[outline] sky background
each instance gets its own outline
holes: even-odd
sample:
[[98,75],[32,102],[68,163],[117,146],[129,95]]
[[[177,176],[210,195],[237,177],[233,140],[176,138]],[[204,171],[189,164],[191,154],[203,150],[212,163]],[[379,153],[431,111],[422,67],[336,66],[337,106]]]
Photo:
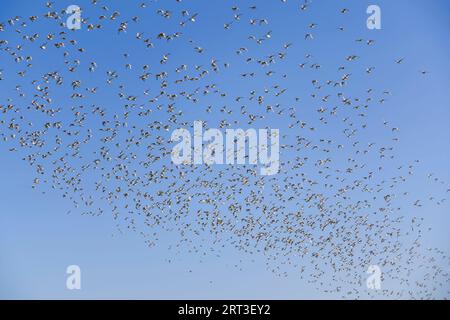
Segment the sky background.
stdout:
[[[153,248],[148,248],[140,236],[132,232],[118,233],[114,222],[108,214],[100,217],[83,216],[58,194],[51,192],[44,194],[30,188],[34,175],[30,167],[16,155],[9,153],[7,145],[0,144],[1,159],[0,174],[0,299],[121,299],[284,299],[335,298],[339,297],[318,291],[294,273],[285,278],[278,277],[266,269],[263,257],[249,256],[231,249],[225,249],[220,256],[199,257],[186,252],[175,257],[167,252],[164,242]],[[355,93],[370,86],[379,91],[388,90],[393,93],[373,116],[381,121],[385,119],[400,129],[400,141],[395,154],[399,163],[409,163],[415,159],[422,160],[414,179],[408,186],[412,195],[444,197],[450,181],[450,151],[449,147],[450,135],[450,39],[450,4],[447,0],[345,1],[314,1],[308,16],[302,15],[298,7],[301,2],[288,0],[291,10],[274,0],[265,1],[187,1],[191,12],[200,12],[198,21],[189,31],[193,38],[202,39],[210,55],[225,56],[233,64],[234,55],[239,29],[223,34],[223,23],[232,19],[231,5],[247,6],[253,3],[270,18],[270,28],[277,37],[273,46],[291,41],[295,44],[290,55],[298,54],[300,62],[305,53],[311,51],[319,62],[324,65],[323,76],[328,72],[327,65],[338,65],[345,53],[366,50],[348,39],[376,39],[375,48],[361,52],[367,65],[376,65],[376,71],[371,78],[352,79]],[[432,227],[432,231],[424,235],[425,246],[436,247],[450,255],[449,201],[443,206],[427,205],[402,214],[424,217],[424,225]],[[87,33],[85,26],[75,34],[86,47],[97,48],[91,55],[112,69],[122,67],[123,61],[116,58],[125,50],[134,52],[113,30],[106,30],[100,36]],[[4,0],[0,7],[0,22],[17,15],[25,17],[44,11],[41,1],[18,1]],[[382,12],[382,30],[367,30],[365,10],[370,3],[380,5]],[[82,290],[66,290],[66,267],[73,264],[81,266]],[[303,47],[306,26],[315,21],[321,26],[315,33],[316,38],[329,40],[312,42],[307,49]],[[125,13],[138,7],[138,1],[110,1],[107,6]],[[290,78],[291,85],[297,84],[300,95],[307,95],[309,89],[302,91],[310,79],[299,74]],[[34,65],[37,70],[50,70],[58,65],[50,50],[44,63]],[[235,95],[250,88],[233,87],[233,74],[225,74],[221,80]],[[0,81],[1,105],[13,90],[15,83]],[[432,172],[448,183],[446,188],[427,182],[426,175]],[[176,8],[175,1],[159,1],[153,8]],[[152,35],[159,30],[159,20],[145,22]],[[346,42],[342,42],[335,30],[340,25],[346,25]],[[130,56],[138,61],[148,60],[150,64],[156,63],[157,56]],[[178,54],[190,59],[191,49],[173,47]],[[85,1],[58,1],[58,9],[71,4],[83,5]],[[343,6],[351,10],[345,18],[335,13]],[[14,68],[10,60],[0,61],[0,69]],[[15,37],[12,30],[0,34],[0,40]],[[393,61],[405,56],[405,62],[397,68]],[[201,120],[201,111],[194,110],[190,117]],[[286,71],[296,68],[296,64],[284,64]],[[32,30],[43,34],[49,32],[44,23],[43,30]],[[113,100],[104,99],[103,105],[113,105]],[[419,70],[427,70],[430,74],[422,76]],[[365,134],[378,134],[375,129]]]

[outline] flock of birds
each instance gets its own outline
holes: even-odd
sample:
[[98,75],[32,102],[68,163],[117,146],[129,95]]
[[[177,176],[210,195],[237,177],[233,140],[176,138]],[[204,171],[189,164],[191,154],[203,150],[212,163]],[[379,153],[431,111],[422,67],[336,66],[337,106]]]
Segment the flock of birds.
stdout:
[[[443,187],[443,195],[417,199],[410,196],[406,185],[420,164],[418,160],[396,164],[395,149],[399,142],[399,129],[375,115],[392,94],[387,90],[380,92],[369,88],[356,95],[352,80],[358,77],[371,77],[377,68],[362,65],[360,53],[348,52],[337,66],[319,63],[309,46],[320,41],[320,22],[307,23],[305,33],[279,35],[271,26],[271,13],[260,10],[258,3],[232,6],[215,19],[216,30],[197,26],[208,12],[190,12],[191,1],[181,0],[166,1],[128,2],[129,10],[120,12],[105,1],[93,0],[82,9],[81,30],[67,30],[65,8],[56,8],[56,3],[44,2],[42,13],[26,17],[16,16],[0,24],[1,84],[15,84],[11,89],[3,89],[0,107],[0,138],[11,153],[24,159],[36,172],[32,187],[57,193],[71,201],[78,212],[91,216],[111,215],[120,230],[131,230],[141,234],[149,246],[157,245],[162,234],[169,234],[174,241],[169,248],[175,254],[186,251],[201,256],[220,255],[221,250],[230,246],[249,255],[265,256],[268,269],[283,277],[298,275],[324,292],[337,293],[346,298],[374,297],[423,299],[449,296],[449,259],[441,250],[424,247],[421,242],[425,228],[423,219],[401,214],[425,205],[444,205],[450,189],[434,173],[428,176],[429,181]],[[171,164],[171,132],[178,128],[191,128],[195,119],[212,128],[255,128],[274,127],[280,129],[280,172],[273,176],[261,176],[253,165],[230,166],[176,165]],[[386,285],[379,291],[368,290],[365,285],[366,269],[373,264],[380,265]],[[310,1],[269,0],[296,9],[303,24],[315,2]],[[348,39],[345,26],[336,26],[335,32],[346,41],[370,51],[377,43],[371,39]],[[214,38],[220,37],[227,43],[227,50],[201,46]],[[343,25],[351,10],[343,8],[335,13],[342,16]],[[301,47],[305,55],[290,54],[294,47]],[[404,58],[392,61],[392,68],[402,66]],[[291,42],[281,41],[287,36],[296,40]],[[376,130],[377,135],[367,134],[368,130]],[[211,56],[215,49],[222,56]]]

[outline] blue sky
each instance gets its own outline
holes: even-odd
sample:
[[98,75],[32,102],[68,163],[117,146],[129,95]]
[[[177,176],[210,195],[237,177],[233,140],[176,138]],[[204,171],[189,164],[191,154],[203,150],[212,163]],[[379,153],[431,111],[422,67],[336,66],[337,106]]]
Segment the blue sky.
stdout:
[[[279,79],[283,73],[289,73],[285,106],[289,106],[297,95],[303,98],[298,107],[307,116],[316,112],[308,96],[311,91],[311,77],[326,79],[336,76],[336,68],[350,52],[361,56],[358,66],[352,69],[352,82],[347,92],[354,97],[372,87],[378,99],[383,98],[382,91],[391,91],[384,104],[377,104],[371,112],[370,125],[360,140],[386,142],[392,138],[379,128],[384,119],[399,129],[394,163],[405,166],[420,158],[413,178],[406,184],[412,198],[434,195],[439,199],[446,196],[445,190],[450,188],[449,152],[450,130],[450,89],[450,42],[448,38],[450,27],[450,2],[443,0],[421,1],[313,1],[307,14],[299,11],[300,1],[290,1],[285,5],[275,0],[261,1],[183,1],[191,13],[199,12],[198,22],[186,29],[186,38],[192,38],[207,51],[200,59],[186,42],[174,42],[161,51],[146,51],[129,39],[136,31],[130,22],[129,37],[118,35],[113,27],[100,32],[87,32],[85,26],[73,34],[80,45],[88,49],[89,59],[82,58],[85,67],[89,61],[98,61],[101,68],[123,70],[122,53],[129,52],[132,65],[151,64],[151,72],[156,72],[161,55],[168,49],[172,55],[169,68],[184,63],[197,63],[201,58],[206,65],[212,56],[238,67],[223,71],[215,79],[220,87],[236,96],[243,95],[255,87],[269,87],[275,80],[262,77],[246,83],[236,81],[240,73],[248,72],[235,53],[240,43],[255,51],[258,45],[248,42],[246,38],[251,29],[243,22],[224,33],[223,24],[233,20],[231,7],[235,4],[243,8],[255,3],[262,17],[269,17],[273,40],[261,49],[260,56],[279,50],[284,43],[293,42],[288,62],[277,65],[275,79]],[[175,254],[166,250],[173,235],[163,234],[157,247],[148,248],[139,234],[125,230],[119,232],[113,219],[108,214],[98,217],[86,216],[50,188],[32,190],[33,171],[20,155],[8,152],[9,144],[0,144],[1,159],[0,180],[0,298],[67,299],[131,298],[136,299],[209,299],[217,298],[256,299],[340,298],[338,294],[329,294],[318,290],[292,270],[287,277],[278,277],[266,268],[264,256],[246,254],[227,247],[219,255],[204,256],[186,251]],[[425,226],[433,229],[423,235],[424,246],[438,248],[449,254],[449,201],[440,206],[429,203],[418,209],[405,199],[403,215],[423,217]],[[0,11],[0,22],[17,15],[25,17],[43,12],[45,8],[40,1],[9,1],[3,1]],[[158,1],[148,5],[151,18],[141,17],[142,30],[152,36],[161,29],[171,29],[163,19],[156,19],[155,10],[162,7],[176,11],[181,7],[173,1]],[[62,68],[61,55],[54,50],[43,53],[31,47],[35,74]],[[17,67],[2,53],[0,68],[6,76],[1,83],[1,105],[14,93],[15,83],[9,80]],[[66,290],[66,267],[73,264],[80,265],[82,272],[82,290]],[[382,30],[366,29],[366,9],[369,4],[378,4],[382,11]],[[109,1],[110,13],[118,9],[124,16],[134,16],[140,1]],[[90,100],[109,108],[118,107],[115,96],[107,88]],[[307,69],[304,73],[296,71],[307,53],[313,53],[313,59],[323,66],[317,74]],[[126,91],[138,95],[146,87],[123,72],[120,80],[130,86]],[[321,127],[317,121],[318,135],[333,137],[341,128],[330,125]],[[204,118],[203,108],[196,109],[190,106],[185,118],[188,122]],[[305,42],[304,36],[311,22],[319,23],[313,42]],[[68,105],[67,96],[70,90],[53,92],[55,104]],[[54,24],[46,22],[33,31],[43,35],[53,31]],[[86,86],[95,85],[97,80],[86,71],[79,73]],[[72,1],[57,1],[60,10],[71,4],[89,7],[85,1]],[[260,124],[283,128],[286,124],[278,119],[267,119]],[[357,38],[373,39],[377,42],[371,48],[354,42]],[[204,105],[211,104],[221,108],[223,102],[213,96],[205,98]],[[0,33],[0,39],[18,39],[13,29]],[[434,183],[426,177],[433,172],[445,185]],[[367,66],[375,66],[374,74],[367,76],[363,71]],[[95,12],[83,11],[83,17],[99,15],[98,7]],[[351,12],[344,17],[337,12],[345,6]],[[346,27],[345,36],[335,29],[341,24]],[[394,61],[405,57],[404,64],[396,65]],[[195,89],[196,84],[186,85],[186,90]],[[448,298],[447,288],[439,293]],[[87,148],[86,152],[96,150],[94,145]],[[421,69],[430,72],[425,76],[420,74]],[[366,165],[378,166],[376,160]]]

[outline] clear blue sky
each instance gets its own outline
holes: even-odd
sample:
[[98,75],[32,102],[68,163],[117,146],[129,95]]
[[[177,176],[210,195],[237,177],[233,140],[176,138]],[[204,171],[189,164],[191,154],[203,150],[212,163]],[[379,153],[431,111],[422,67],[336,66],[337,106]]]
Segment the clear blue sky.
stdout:
[[[293,42],[287,62],[274,66],[278,78],[284,73],[290,73],[283,85],[289,89],[284,101],[287,109],[297,95],[306,101],[297,108],[313,114],[316,108],[308,105],[313,71],[297,72],[298,64],[304,61],[305,53],[313,53],[313,60],[321,64],[320,79],[332,78],[345,56],[351,53],[360,55],[359,69],[352,69],[352,86],[345,91],[355,96],[372,87],[378,100],[386,89],[391,92],[384,104],[377,104],[370,118],[375,124],[363,133],[362,141],[377,141],[381,144],[390,140],[389,136],[379,136],[378,126],[385,120],[400,129],[395,154],[397,163],[407,165],[419,158],[421,162],[407,188],[411,195],[402,215],[423,217],[425,226],[433,230],[424,234],[423,246],[439,248],[449,255],[450,200],[439,206],[431,202],[420,208],[411,206],[411,199],[433,195],[440,199],[449,195],[444,192],[450,187],[449,152],[450,130],[450,39],[450,4],[447,0],[345,1],[313,1],[308,13],[299,12],[300,1],[289,0],[285,5],[278,0],[240,1],[185,1],[181,6],[174,1],[148,1],[148,18],[141,16],[140,30],[152,37],[166,26],[166,21],[153,13],[158,8],[177,10],[186,7],[192,13],[199,12],[198,21],[186,30],[185,38],[191,38],[206,50],[203,63],[207,64],[210,56],[239,67],[222,73],[217,79],[219,86],[234,96],[245,95],[253,88],[269,86],[271,82],[265,77],[240,85],[234,80],[241,73],[248,72],[235,52],[241,43],[248,47],[257,46],[246,40],[246,35],[255,31],[247,24],[248,16],[236,27],[225,33],[222,25],[233,20],[231,7],[235,4],[244,9],[255,3],[261,16],[269,18],[268,30],[272,30],[274,40],[262,50],[261,56],[278,51],[284,43]],[[0,178],[0,298],[65,299],[129,298],[142,299],[205,299],[212,298],[257,299],[337,298],[341,295],[328,294],[316,289],[291,269],[287,277],[278,277],[267,269],[262,256],[245,254],[230,248],[224,249],[220,256],[201,256],[187,252],[175,255],[166,249],[171,242],[170,234],[162,237],[158,246],[149,249],[138,234],[129,231],[119,232],[109,214],[98,217],[84,216],[59,194],[44,186],[39,192],[30,187],[35,176],[29,165],[17,154],[7,152],[9,144],[0,144],[1,159]],[[127,38],[111,27],[96,33],[87,31],[85,26],[73,35],[81,46],[87,49],[89,58],[83,58],[84,68],[94,59],[103,68],[123,70],[123,52],[129,52],[133,67],[146,63],[158,70],[160,55],[168,52],[145,50],[135,41],[128,41],[136,32],[131,23]],[[16,15],[26,17],[46,11],[42,1],[18,1],[4,0],[0,10],[0,23]],[[62,68],[61,53],[49,49],[45,54],[30,46],[35,74]],[[19,69],[3,51],[0,62],[5,78],[0,84],[1,105],[5,105],[8,97],[17,97],[14,91],[14,72]],[[198,57],[185,40],[168,45],[171,55],[170,67],[184,63],[197,63]],[[143,1],[104,1],[110,8],[109,15],[116,9],[122,13],[120,21],[139,13],[138,5]],[[78,264],[82,271],[82,290],[67,290],[65,286],[67,265]],[[368,4],[378,4],[382,10],[382,30],[367,30],[365,23]],[[108,108],[115,108],[117,98],[106,89],[90,100]],[[126,92],[140,94],[146,86],[123,73],[121,81],[129,85]],[[54,23],[45,22],[26,31],[42,35],[39,44],[47,33],[55,32]],[[311,21],[319,24],[313,41],[305,42],[304,36]],[[57,1],[54,7],[60,10],[73,3],[91,9],[86,1]],[[70,91],[53,92],[57,104],[68,107],[67,95]],[[202,120],[203,107],[187,113],[186,121]],[[317,133],[325,137],[331,137],[340,130],[329,125]],[[15,43],[19,37],[10,27],[0,37]],[[85,70],[81,75],[86,87],[97,82]],[[359,38],[376,40],[373,48],[354,42]],[[426,176],[432,172],[447,184],[442,185],[431,182]],[[280,120],[267,120],[264,124],[283,129],[284,123]],[[83,11],[83,17],[98,16],[101,11],[98,7],[95,12]],[[375,65],[374,73],[368,77],[362,70]],[[204,104],[222,105],[209,96]],[[338,14],[344,6],[351,11],[345,16]],[[341,25],[347,28],[343,36],[336,28]],[[405,57],[402,65],[395,65],[394,60]],[[449,297],[448,287],[438,295]],[[429,74],[422,76],[419,70],[428,70]],[[193,84],[187,89],[195,89],[197,84]]]

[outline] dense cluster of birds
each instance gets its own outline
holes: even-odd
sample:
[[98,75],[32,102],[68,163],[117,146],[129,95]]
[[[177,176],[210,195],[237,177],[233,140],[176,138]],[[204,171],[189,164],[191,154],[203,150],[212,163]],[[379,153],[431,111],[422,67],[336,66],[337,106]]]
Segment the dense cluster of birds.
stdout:
[[[450,189],[433,173],[428,176],[429,181],[442,187],[443,195],[426,198],[412,198],[406,185],[420,164],[418,159],[400,164],[396,162],[395,149],[399,142],[399,129],[387,121],[379,121],[379,112],[392,93],[388,90],[358,89],[355,78],[367,83],[377,67],[362,62],[362,56],[376,46],[376,40],[348,38],[345,23],[352,10],[342,8],[334,13],[343,21],[333,32],[353,49],[340,58],[337,65],[318,62],[321,22],[308,22],[308,13],[316,3],[312,1],[269,0],[295,11],[305,28],[302,34],[278,33],[271,24],[271,13],[260,9],[263,1],[240,1],[218,16],[208,17],[208,8],[193,11],[189,6],[198,7],[190,0],[127,2],[128,10],[122,11],[111,8],[118,3],[94,0],[81,7],[81,30],[69,30],[66,25],[67,13],[55,3],[44,2],[40,14],[28,16],[15,16],[0,24],[0,83],[3,89],[0,107],[0,137],[9,151],[27,161],[36,172],[32,187],[58,193],[72,202],[76,212],[88,215],[111,215],[120,230],[126,229],[140,233],[150,247],[156,245],[162,234],[169,234],[173,240],[169,248],[175,253],[185,251],[200,255],[220,255],[221,249],[230,246],[247,254],[266,256],[267,267],[280,277],[299,275],[323,292],[338,293],[345,297],[432,298],[449,296],[449,259],[442,250],[423,247],[421,240],[426,229],[421,218],[413,218],[403,212],[426,205],[444,206]],[[193,120],[202,120],[207,128],[280,128],[280,173],[262,177],[254,165],[173,165],[170,157],[173,144],[169,137],[176,128],[192,128]],[[368,290],[365,285],[366,269],[373,264],[380,265],[386,285],[379,291]],[[392,68],[401,68],[407,58],[392,60]],[[202,17],[217,25],[215,29],[201,26]],[[418,70],[417,77],[427,76],[428,71]]]

